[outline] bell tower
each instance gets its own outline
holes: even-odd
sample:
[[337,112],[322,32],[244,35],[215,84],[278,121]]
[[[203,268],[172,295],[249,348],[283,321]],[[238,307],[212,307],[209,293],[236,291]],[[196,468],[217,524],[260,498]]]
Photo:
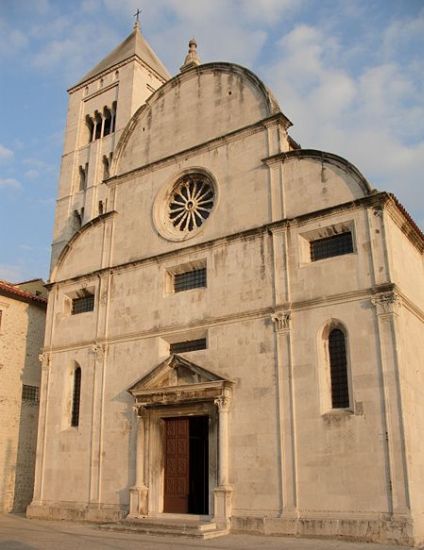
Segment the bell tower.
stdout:
[[51,270],[55,265],[60,253],[68,241],[81,227],[92,219],[106,212],[108,208],[107,188],[102,182],[109,177],[109,170],[116,145],[124,128],[133,114],[155,90],[170,78],[170,74],[151,48],[143,36],[137,19],[131,34],[77,83],[68,90],[69,100],[63,153],[60,172],[52,248]]

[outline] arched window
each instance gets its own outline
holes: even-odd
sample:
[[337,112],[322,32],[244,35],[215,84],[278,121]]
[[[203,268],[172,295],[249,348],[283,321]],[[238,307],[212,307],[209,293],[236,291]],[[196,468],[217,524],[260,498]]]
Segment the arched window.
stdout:
[[88,167],[88,163],[87,162],[83,168],[83,166],[79,166],[79,177],[80,181],[79,182],[79,190],[82,191],[82,190],[86,190],[87,184]]
[[328,338],[328,346],[330,367],[331,389],[331,396],[332,408],[347,408],[350,406],[349,391],[348,368],[346,345],[346,340],[344,332],[339,328],[333,328],[330,332]]
[[112,109],[111,114],[112,118],[111,127],[111,132],[115,132],[116,122],[117,103],[115,100],[112,104]]
[[71,223],[71,228],[74,233],[80,229],[82,225],[82,221],[81,214],[77,211],[79,210],[74,210],[72,214]]
[[109,158],[105,155],[104,155],[102,160],[103,164],[103,179],[108,179],[110,175],[110,165]]
[[111,132],[112,115],[110,110],[106,107],[105,107],[103,112],[104,120],[104,125],[103,136],[108,136]]
[[81,386],[81,368],[77,367],[74,371],[74,377],[73,392],[72,401],[71,422],[71,426],[76,427],[79,425],[80,400]]
[[95,132],[94,139],[96,140],[101,138],[102,128],[102,119],[101,115],[97,112],[95,114]]
[[86,119],[86,124],[88,132],[88,143],[90,143],[94,138],[94,123],[93,119],[89,116],[87,114]]

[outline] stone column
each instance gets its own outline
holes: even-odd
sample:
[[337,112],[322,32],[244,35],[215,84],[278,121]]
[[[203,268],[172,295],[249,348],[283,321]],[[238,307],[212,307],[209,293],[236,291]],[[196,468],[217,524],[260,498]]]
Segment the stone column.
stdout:
[[31,509],[42,503],[43,497],[44,474],[45,462],[45,453],[48,411],[48,399],[50,374],[51,356],[50,352],[45,352],[39,355],[39,359],[42,365],[41,370],[40,404],[39,409],[38,432],[37,442],[35,476],[33,500],[29,508],[28,513],[30,516]]
[[214,402],[218,409],[218,423],[219,427],[218,440],[218,485],[214,490],[214,519],[218,529],[226,529],[230,527],[232,496],[233,487],[229,483],[229,419],[230,397],[227,393],[214,400]]
[[[92,379],[91,383],[92,389],[92,411],[90,463],[90,472],[89,495],[90,508],[93,509],[93,515],[100,504],[101,500],[101,481],[100,474],[102,466],[102,453],[101,449],[102,441],[102,417],[103,413],[102,400],[104,370],[106,350],[106,344],[91,346],[88,351],[90,356],[90,368],[92,375]],[[91,519],[96,520],[95,514]]]
[[296,517],[297,497],[296,482],[297,484],[294,432],[293,389],[292,357],[290,328],[291,314],[288,310],[281,312],[276,312],[272,317],[277,340],[277,366],[278,370],[277,374],[279,398],[281,461],[282,505],[281,513],[284,518]]
[[136,455],[136,481],[134,486],[130,488],[130,508],[129,517],[138,517],[148,515],[148,489],[145,483],[145,478],[146,474],[145,469],[145,454],[146,432],[147,412],[146,408],[136,406],[135,409],[137,416],[137,432]]
[[394,514],[403,515],[409,513],[410,506],[405,446],[402,404],[400,389],[399,372],[399,349],[397,343],[397,318],[402,304],[399,297],[394,291],[376,296],[371,301],[376,309],[378,324],[378,338],[380,349],[384,408],[386,429],[386,436],[388,456],[388,491],[389,511]]

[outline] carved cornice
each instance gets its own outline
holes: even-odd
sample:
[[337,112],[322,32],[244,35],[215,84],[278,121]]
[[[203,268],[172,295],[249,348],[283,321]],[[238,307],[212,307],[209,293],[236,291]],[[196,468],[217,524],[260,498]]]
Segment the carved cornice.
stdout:
[[395,292],[388,292],[390,293],[381,294],[371,298],[371,302],[376,308],[377,315],[381,316],[385,316],[398,315],[402,302],[400,296]]
[[220,412],[228,412],[230,408],[231,402],[231,397],[228,395],[222,395],[214,400],[214,403],[217,407]]
[[42,369],[45,370],[49,368],[51,363],[51,352],[48,352],[44,351],[38,355],[38,358],[42,366]]
[[97,361],[101,361],[104,357],[106,351],[107,345],[105,344],[96,344],[91,346],[88,350],[90,354],[94,355]]
[[290,329],[291,313],[289,310],[284,312],[276,312],[271,315],[271,319],[274,325],[275,332],[288,332]]
[[133,407],[133,411],[135,412],[138,419],[145,419],[148,415],[148,409],[142,404],[135,404]]

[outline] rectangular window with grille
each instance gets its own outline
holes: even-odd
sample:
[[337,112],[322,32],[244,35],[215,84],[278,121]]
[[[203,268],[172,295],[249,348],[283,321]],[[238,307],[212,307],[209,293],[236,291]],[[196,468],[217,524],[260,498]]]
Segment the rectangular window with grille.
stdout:
[[182,273],[174,273],[174,292],[179,292],[195,288],[207,287],[207,277],[206,268],[200,268],[196,269]]
[[183,353],[193,351],[206,349],[207,347],[206,338],[201,338],[203,339],[199,339],[174,343],[170,344],[170,353],[173,354]]
[[25,401],[37,404],[39,403],[39,388],[34,386],[27,385],[23,385],[22,390],[22,400]]
[[351,231],[316,240],[310,242],[311,261],[315,261],[331,257],[347,254],[353,252],[353,243],[352,234]]
[[94,294],[88,294],[85,296],[72,299],[72,314],[78,314],[86,312],[93,311],[94,309]]

